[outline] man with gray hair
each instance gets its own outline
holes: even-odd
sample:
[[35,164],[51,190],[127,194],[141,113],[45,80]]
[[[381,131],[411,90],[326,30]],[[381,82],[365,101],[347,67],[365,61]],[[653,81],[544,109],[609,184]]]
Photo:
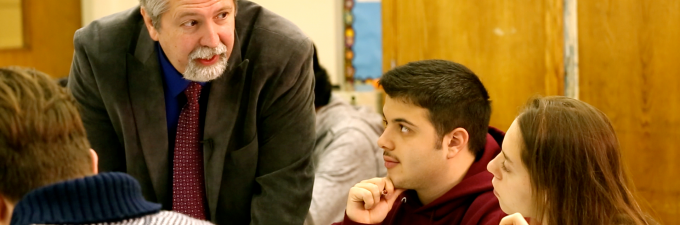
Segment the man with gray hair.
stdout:
[[100,156],[99,170],[126,172],[139,180],[145,198],[162,204],[163,208],[221,224],[302,224],[310,204],[314,174],[311,162],[311,155],[314,142],[314,106],[312,59],[312,43],[294,24],[250,1],[222,0],[139,0],[141,6],[100,19],[77,31],[74,38],[75,51],[68,86],[78,102],[89,141]]

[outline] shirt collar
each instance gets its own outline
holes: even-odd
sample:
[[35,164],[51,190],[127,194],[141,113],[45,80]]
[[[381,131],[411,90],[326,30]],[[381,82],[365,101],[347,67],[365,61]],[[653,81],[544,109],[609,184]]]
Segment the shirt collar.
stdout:
[[[159,60],[164,78],[166,90],[172,95],[170,96],[176,97],[186,89],[192,81],[184,79],[183,75],[177,71],[175,67],[171,63],[165,54],[162,48],[158,42],[156,42],[157,51],[159,55]],[[203,86],[206,82],[197,82]]]
[[38,188],[30,192],[19,201],[14,210],[11,220],[11,225],[44,224],[84,224],[119,221],[142,216],[159,212],[161,208],[160,204],[152,203],[145,200],[142,194],[140,185],[134,178],[127,174],[118,172],[110,172],[92,176],[64,181]]

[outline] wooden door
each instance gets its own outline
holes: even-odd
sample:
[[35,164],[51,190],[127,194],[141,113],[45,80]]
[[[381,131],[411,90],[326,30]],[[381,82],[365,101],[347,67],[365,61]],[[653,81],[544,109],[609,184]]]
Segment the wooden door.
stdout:
[[680,138],[680,1],[670,0],[641,1],[635,0],[578,1],[580,76],[580,98],[605,112],[612,121],[620,141],[624,160],[637,188],[637,192],[643,201],[644,208],[653,210],[662,224],[680,224],[680,180],[676,178],[680,170],[680,153],[677,149]]
[[[0,67],[9,66],[15,66],[32,67],[49,74],[54,77],[66,77],[69,73],[74,49],[73,44],[73,36],[75,31],[81,27],[81,0],[22,0],[23,16],[24,43],[23,47],[12,49],[0,49]],[[2,17],[0,14],[0,21]]]
[[492,101],[491,125],[506,130],[528,98],[536,94],[547,95],[563,94],[564,90],[562,52],[562,2],[557,0],[539,1],[477,0],[473,1],[467,0],[382,0],[383,12],[383,70],[387,71],[394,66],[402,65],[415,60],[432,59],[444,59],[454,61],[467,66],[479,76],[490,94]]

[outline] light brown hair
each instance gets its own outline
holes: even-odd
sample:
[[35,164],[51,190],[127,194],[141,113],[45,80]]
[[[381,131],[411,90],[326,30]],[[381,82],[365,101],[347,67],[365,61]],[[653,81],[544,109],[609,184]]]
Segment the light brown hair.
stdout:
[[92,161],[89,150],[90,146],[86,138],[86,134],[73,97],[48,76],[36,70],[14,67],[0,68],[0,192],[4,197],[13,201],[18,201],[27,193],[36,188],[64,180],[81,177],[92,174]]
[[622,164],[618,139],[608,118],[603,112],[584,102],[566,97],[539,97],[531,100],[517,119],[523,141],[521,158],[529,173],[535,202],[537,218],[532,218],[532,224],[539,221],[552,225],[591,224],[653,224],[653,220],[647,218],[640,208],[629,187],[629,181]]

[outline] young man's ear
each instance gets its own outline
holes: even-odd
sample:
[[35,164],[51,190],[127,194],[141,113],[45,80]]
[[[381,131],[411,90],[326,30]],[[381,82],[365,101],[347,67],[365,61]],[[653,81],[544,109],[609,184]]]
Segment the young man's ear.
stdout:
[[11,221],[11,217],[14,209],[15,204],[1,194],[0,195],[0,225],[9,225]]
[[145,25],[146,25],[147,29],[152,40],[157,41],[158,41],[158,32],[154,26],[153,27],[153,22],[151,18],[151,15],[147,13],[144,7],[141,7],[140,12],[143,17]]
[[98,156],[94,150],[92,149],[90,149],[91,158],[92,162],[92,168],[93,174],[98,174]]
[[457,128],[452,131],[446,134],[442,141],[444,141],[443,146],[447,151],[447,158],[452,158],[456,156],[462,152],[468,152],[468,148],[469,136],[468,131],[463,128]]

